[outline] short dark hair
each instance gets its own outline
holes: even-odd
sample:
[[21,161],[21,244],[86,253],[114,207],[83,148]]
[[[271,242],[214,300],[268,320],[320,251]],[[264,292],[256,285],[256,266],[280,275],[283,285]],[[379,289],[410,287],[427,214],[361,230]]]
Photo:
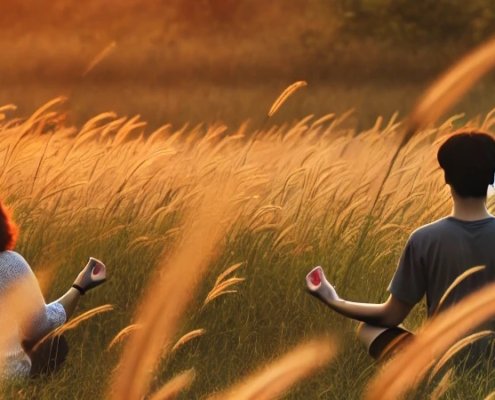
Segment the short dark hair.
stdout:
[[11,214],[8,208],[6,207],[0,202],[0,251],[11,250],[15,247],[16,242],[18,234],[18,229],[11,217]]
[[439,163],[445,174],[446,183],[452,186],[456,193],[462,197],[485,197],[487,193],[487,186],[494,183],[495,165],[495,140],[491,135],[483,132],[473,131],[462,131],[454,134],[445,141],[438,150],[437,157]]

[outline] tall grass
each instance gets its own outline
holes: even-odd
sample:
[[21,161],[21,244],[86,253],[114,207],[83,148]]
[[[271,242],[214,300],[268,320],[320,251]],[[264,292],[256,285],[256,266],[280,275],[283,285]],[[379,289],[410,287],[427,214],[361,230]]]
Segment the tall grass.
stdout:
[[[286,396],[290,398],[359,398],[376,368],[353,339],[354,324],[328,312],[304,293],[304,275],[313,265],[323,265],[343,296],[362,301],[381,301],[403,246],[411,230],[450,212],[449,195],[434,156],[440,142],[453,130],[455,117],[413,136],[403,147],[372,211],[380,183],[376,179],[386,168],[397,147],[396,137],[400,125],[395,121],[378,120],[372,128],[358,132],[342,125],[344,117],[305,118],[292,124],[272,126],[254,136],[244,126],[234,130],[221,125],[186,127],[174,131],[169,125],[149,133],[138,118],[120,118],[110,113],[97,116],[80,128],[64,125],[59,98],[24,119],[13,118],[11,107],[0,110],[0,187],[2,200],[12,207],[22,231],[18,249],[37,271],[54,271],[46,296],[51,299],[63,293],[90,254],[106,262],[109,282],[84,297],[80,313],[110,302],[114,311],[97,315],[66,333],[72,348],[65,367],[55,378],[8,384],[4,389],[5,398],[137,398],[147,395],[199,398],[215,393],[230,393],[228,388],[303,341],[325,332],[341,337],[340,355],[320,373],[297,383]],[[490,393],[488,381],[459,377],[446,390],[445,398],[454,398],[469,388],[481,397]],[[201,327],[202,334],[170,351],[180,338]],[[423,304],[406,323],[412,328],[421,325]],[[494,121],[491,114],[485,119],[470,124],[490,129]],[[356,246],[362,230],[367,228],[365,241]]]

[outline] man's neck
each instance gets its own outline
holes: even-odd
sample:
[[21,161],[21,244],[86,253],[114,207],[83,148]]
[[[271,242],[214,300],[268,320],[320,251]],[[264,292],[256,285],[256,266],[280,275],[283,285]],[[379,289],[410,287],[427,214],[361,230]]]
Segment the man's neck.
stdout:
[[483,219],[487,218],[491,216],[486,207],[486,198],[464,198],[459,196],[454,192],[452,196],[454,202],[453,207],[452,216],[458,219],[468,221],[474,221]]

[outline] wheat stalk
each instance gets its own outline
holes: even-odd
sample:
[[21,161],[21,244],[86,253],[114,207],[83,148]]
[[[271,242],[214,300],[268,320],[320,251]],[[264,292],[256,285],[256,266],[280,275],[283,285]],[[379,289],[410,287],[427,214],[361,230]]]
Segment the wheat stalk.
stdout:
[[[495,37],[476,49],[463,58],[443,75],[432,85],[428,89],[425,93],[418,101],[414,109],[406,120],[405,127],[401,139],[397,148],[390,160],[389,165],[380,184],[372,206],[373,212],[385,184],[396,162],[401,151],[407,144],[418,130],[433,122],[454,104],[463,95],[484,75],[495,65]],[[360,247],[364,238],[359,241]]]
[[149,397],[149,400],[171,400],[176,398],[180,393],[182,391],[189,387],[194,379],[196,374],[194,370],[195,369],[191,369],[181,373],[173,378],[165,384],[156,392]]
[[192,340],[205,334],[207,330],[200,328],[202,329],[197,329],[189,332],[182,336],[175,344],[170,351],[174,352],[188,342]]
[[492,392],[487,396],[483,399],[486,400],[495,400],[495,391],[493,392]]
[[453,105],[482,77],[495,66],[495,37],[475,49],[465,56],[433,83],[419,100],[407,120],[406,129],[405,142],[417,131],[438,118]]
[[451,284],[444,293],[441,298],[433,314],[433,315],[437,314],[443,304],[450,294],[459,284],[472,275],[485,269],[485,266],[476,266],[471,268],[470,268],[457,277]]
[[114,50],[116,46],[116,42],[112,41],[95,56],[89,63],[84,71],[82,75],[83,77],[87,75],[90,71],[94,69],[96,65],[97,65],[102,61]]
[[430,400],[439,400],[446,392],[450,386],[452,382],[452,379],[454,375],[454,371],[453,369],[449,369],[444,375],[439,382],[432,392],[430,396]]
[[130,324],[117,333],[117,335],[112,339],[107,348],[107,350],[109,350],[113,347],[118,343],[119,343],[131,333],[141,328],[141,326],[137,324]]
[[218,276],[215,282],[215,286],[219,285],[224,279],[225,277],[234,272],[238,269],[243,265],[244,265],[244,262],[240,262],[240,263],[233,264],[233,265],[229,267],[224,271],[220,274]]
[[[167,353],[170,341],[178,326],[181,316],[186,309],[199,282],[199,278],[204,274],[211,259],[219,249],[219,242],[229,224],[225,217],[232,214],[226,199],[232,198],[230,184],[226,182],[225,193],[217,186],[207,188],[201,204],[187,219],[185,234],[187,241],[182,243],[175,252],[157,271],[154,282],[149,287],[137,312],[137,322],[144,327],[134,333],[126,344],[122,358],[110,391],[110,397],[119,400],[138,399],[145,395],[151,379],[151,374],[162,356]],[[201,252],[190,250],[200,248]],[[219,223],[223,218],[225,223]],[[167,272],[159,274],[162,270]],[[188,275],[190,279],[183,278]]]
[[210,400],[265,400],[277,398],[299,381],[309,376],[329,362],[336,352],[336,346],[334,342],[328,339],[316,339],[298,346],[283,356],[267,365],[259,372],[252,375],[246,378],[237,384],[221,393],[215,394],[209,397]]
[[204,302],[203,306],[204,306],[219,296],[228,293],[235,293],[235,291],[227,291],[226,289],[238,283],[242,282],[246,279],[244,278],[233,277],[223,281],[216,285],[214,287],[208,294]]
[[68,322],[60,326],[52,331],[46,335],[39,341],[36,344],[33,348],[33,352],[43,343],[48,340],[54,337],[59,336],[70,330],[75,328],[85,321],[99,314],[113,310],[113,305],[109,304],[105,305],[99,306],[91,309],[79,315]]
[[476,341],[481,339],[489,335],[495,334],[494,332],[489,330],[478,332],[470,335],[458,341],[448,349],[448,350],[438,361],[435,365],[431,372],[429,381],[431,381],[433,378],[450,359],[457,354],[463,349]]
[[272,117],[287,100],[291,95],[301,88],[307,86],[307,82],[305,81],[297,81],[287,87],[279,96],[272,105],[268,113],[268,117]]

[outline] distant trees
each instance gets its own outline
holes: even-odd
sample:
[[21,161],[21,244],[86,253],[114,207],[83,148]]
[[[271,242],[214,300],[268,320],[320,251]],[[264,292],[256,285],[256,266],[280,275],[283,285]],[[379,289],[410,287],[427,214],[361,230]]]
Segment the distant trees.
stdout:
[[[235,0],[167,0],[167,5],[177,10],[179,19],[184,22],[200,23],[204,25],[243,24],[251,20],[262,20],[264,15],[272,15],[275,9],[282,15],[291,14],[294,10],[317,9],[320,18],[328,18],[329,23],[334,24],[329,30],[335,32],[336,19],[338,19],[338,29],[342,35],[372,38],[383,41],[420,43],[429,42],[461,41],[471,44],[495,33],[495,2],[491,0],[288,0],[249,0],[245,1]],[[301,19],[308,18],[306,13],[299,11],[297,13]],[[309,28],[312,21],[307,20]],[[292,15],[288,23],[294,20]]]
[[335,0],[336,5],[345,20],[343,27],[344,32],[351,34],[363,34],[370,35],[383,40],[414,42],[449,41],[447,40],[462,41],[469,43],[477,42],[495,32],[495,2],[487,0],[364,0]]
[[131,15],[140,20],[169,26],[171,22],[188,30],[240,32],[240,35],[269,28],[284,35],[302,31],[301,38],[304,46],[313,46],[314,42],[323,39],[330,43],[337,33],[341,39],[364,38],[384,42],[426,44],[437,42],[456,41],[471,45],[495,33],[495,1],[491,0],[269,0],[146,0],[128,0],[117,2],[103,2],[99,0],[87,0],[81,3],[70,0],[52,0],[48,2],[34,2],[30,0],[0,0],[0,31],[10,30],[13,25],[29,26],[31,30],[37,27],[65,24],[71,26],[82,24],[96,25],[101,21],[101,25],[121,26],[122,20]]

